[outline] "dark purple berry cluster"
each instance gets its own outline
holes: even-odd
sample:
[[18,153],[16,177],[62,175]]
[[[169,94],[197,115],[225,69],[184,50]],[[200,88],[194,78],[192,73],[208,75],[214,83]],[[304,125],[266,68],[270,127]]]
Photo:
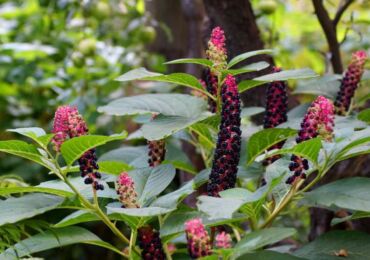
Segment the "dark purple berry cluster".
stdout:
[[[217,97],[217,87],[218,85],[217,78],[216,76],[212,74],[211,70],[209,68],[205,68],[202,72],[202,76],[201,79],[205,84],[206,89],[209,93],[215,97]],[[217,105],[216,101],[208,97],[208,102],[209,110],[210,112],[215,113],[217,110]]]
[[241,137],[240,122],[240,100],[237,85],[233,76],[229,75],[226,78],[221,90],[222,103],[221,120],[218,136],[217,146],[216,146],[212,168],[207,187],[208,196],[218,196],[219,192],[231,188],[235,187],[239,160],[240,156]]
[[148,157],[149,155],[148,163],[150,167],[155,167],[159,165],[164,161],[165,157],[166,150],[165,147],[165,140],[161,139],[163,140],[148,141]]
[[99,167],[97,163],[97,158],[95,149],[91,149],[83,154],[80,159],[78,159],[79,164],[80,168],[81,177],[85,178],[84,181],[85,184],[92,184],[93,188],[97,190],[104,190],[104,186],[101,184],[99,184],[97,180],[101,178],[101,174],[97,171]]
[[166,259],[163,249],[161,240],[159,234],[159,232],[155,230],[150,226],[144,226],[138,229],[138,234],[139,246],[142,250],[141,255],[143,260],[159,260]]
[[[264,129],[270,128],[274,128],[279,125],[287,121],[288,98],[287,95],[287,85],[285,81],[275,81],[268,84],[268,87],[266,93],[266,106],[264,118]],[[272,163],[277,160],[282,156],[278,155],[267,158],[263,163],[266,166]],[[268,149],[271,150],[276,149],[280,149],[284,145],[284,141],[283,141],[276,144]],[[272,72],[279,72],[282,70],[278,67],[274,67]]]

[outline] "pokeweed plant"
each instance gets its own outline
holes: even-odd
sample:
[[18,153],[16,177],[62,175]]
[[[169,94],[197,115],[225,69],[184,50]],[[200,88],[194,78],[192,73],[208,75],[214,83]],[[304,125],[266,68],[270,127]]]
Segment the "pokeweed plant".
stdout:
[[[351,111],[349,104],[354,103],[354,90],[358,87],[367,57],[365,52],[356,52],[342,81],[333,80],[339,92],[334,105],[329,92],[324,91],[310,104],[303,104],[287,112],[287,80],[317,77],[310,69],[281,70],[276,68],[268,75],[238,82],[237,75],[266,68],[270,65],[262,62],[236,67],[245,60],[256,55],[271,53],[271,49],[243,53],[227,61],[226,38],[222,29],[216,26],[211,35],[205,59],[187,58],[171,61],[166,64],[192,63],[204,66],[201,80],[184,73],[161,74],[141,68],[130,71],[119,77],[117,81],[159,81],[192,88],[192,95],[176,93],[145,94],[117,99],[97,110],[102,113],[117,116],[134,116],[142,125],[138,131],[131,133],[128,139],[147,139],[148,146],[124,146],[98,156],[99,146],[127,138],[126,132],[109,136],[91,135],[85,122],[76,107],[62,106],[56,111],[52,133],[48,135],[41,127],[10,129],[31,139],[32,143],[19,140],[0,141],[0,151],[28,159],[47,168],[57,178],[35,186],[23,185],[0,186],[1,201],[0,226],[6,228],[13,224],[19,225],[50,211],[61,209],[74,210],[58,222],[40,226],[40,232],[19,232],[18,239],[1,240],[0,248],[8,248],[0,254],[0,259],[16,259],[53,248],[78,243],[90,244],[103,247],[129,259],[175,259],[179,257],[214,259],[258,258],[271,259],[282,257],[313,259],[319,254],[332,254],[334,244],[342,243],[347,236],[355,243],[346,242],[347,251],[358,245],[357,233],[345,232],[324,235],[319,253],[311,254],[316,241],[296,249],[287,250],[284,254],[269,250],[278,242],[296,235],[295,227],[282,227],[280,221],[286,214],[298,210],[290,205],[317,206],[333,209],[344,208],[349,214],[343,219],[336,219],[335,223],[368,216],[370,211],[368,200],[369,179],[356,177],[338,181],[311,190],[329,171],[338,162],[370,152],[369,110]],[[240,93],[268,83],[266,109],[253,107],[241,108]],[[107,243],[86,228],[78,226],[90,221],[99,221],[105,224],[117,239],[114,245]],[[179,147],[181,142],[187,142],[195,147],[206,167],[199,173]],[[177,189],[173,188],[177,168],[195,176]],[[248,118],[265,110],[264,124],[256,127]],[[192,194],[198,194],[196,209],[185,204],[184,199]],[[205,184],[207,192],[202,193],[199,188]],[[262,185],[256,180],[264,178]]]

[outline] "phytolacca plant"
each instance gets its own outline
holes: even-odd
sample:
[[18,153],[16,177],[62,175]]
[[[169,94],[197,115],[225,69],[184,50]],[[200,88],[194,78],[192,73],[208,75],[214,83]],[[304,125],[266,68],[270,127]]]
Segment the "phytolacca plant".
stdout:
[[207,187],[207,191],[210,196],[217,196],[220,191],[235,187],[236,180],[240,155],[241,136],[240,123],[240,100],[237,85],[234,78],[230,75],[228,75],[222,88],[221,93],[222,100],[221,123],[219,129],[217,144],[214,155],[211,173]]
[[[52,131],[55,135],[52,141],[54,143],[54,147],[57,152],[60,152],[60,148],[63,143],[69,138],[80,137],[78,136],[88,135],[88,128],[85,122],[82,117],[79,113],[76,107],[66,106],[60,106],[55,113],[53,131]],[[96,154],[95,149],[91,149],[84,153],[78,160],[80,168],[81,177],[85,178],[84,180],[85,184],[91,184],[95,190],[103,190],[104,186],[97,181],[101,178],[101,174],[98,171],[99,167],[97,163],[97,158]]]
[[212,254],[211,249],[211,241],[207,231],[204,226],[201,219],[199,218],[195,218],[197,219],[192,219],[186,222],[185,225],[185,230],[187,241],[187,246],[189,254],[192,258],[198,258]]
[[350,108],[351,103],[364,71],[364,66],[367,59],[367,55],[365,51],[358,51],[353,53],[351,62],[348,67],[342,79],[340,89],[337,95],[335,102],[335,109],[337,115],[346,115]]
[[[284,81],[275,81],[270,83],[269,83],[267,88],[266,95],[266,106],[264,118],[264,129],[273,128],[287,121],[288,100],[287,93],[287,83]],[[264,165],[268,165],[272,163],[281,157],[280,155],[276,155],[268,158],[263,161]],[[269,150],[278,149],[282,148],[284,141],[282,141],[271,147]],[[273,72],[279,72],[282,70],[278,67],[274,67]]]
[[137,194],[135,190],[134,183],[132,179],[128,174],[127,172],[122,172],[118,177],[116,183],[116,190],[119,197],[119,201],[122,203],[122,207],[127,208],[138,208],[140,207],[137,200]]
[[[314,138],[318,136],[322,137],[325,141],[331,141],[333,137],[334,117],[334,107],[332,102],[323,96],[319,96],[311,105],[308,110],[301,124],[301,128],[296,139],[297,144],[298,143]],[[292,155],[291,160],[292,161],[289,166],[289,169],[295,174],[287,179],[286,183],[291,184],[297,179],[300,178],[305,179],[306,177],[305,171],[307,171],[309,167],[307,160],[296,155]]]
[[158,231],[154,230],[151,226],[147,225],[146,226],[140,227],[138,230],[138,235],[139,245],[142,250],[141,255],[143,260],[153,260],[151,259],[161,260],[166,259],[165,254],[163,250],[162,243]]

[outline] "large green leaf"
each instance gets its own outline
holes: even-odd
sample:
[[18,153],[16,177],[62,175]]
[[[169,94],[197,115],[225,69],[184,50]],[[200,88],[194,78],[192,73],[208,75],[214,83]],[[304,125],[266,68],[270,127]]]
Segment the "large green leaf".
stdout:
[[258,62],[247,65],[237,69],[230,69],[222,71],[223,75],[225,75],[230,74],[235,76],[241,74],[254,71],[259,71],[264,69],[270,66],[270,64],[266,62],[262,61],[260,62]]
[[267,81],[249,80],[244,80],[239,83],[238,82],[238,87],[239,93],[242,93],[253,88],[264,84],[268,82]]
[[0,141],[0,152],[3,152],[11,154],[28,159],[46,167],[50,170],[54,170],[54,167],[50,161],[46,158],[42,156],[34,145],[26,143],[27,142],[16,140],[10,140],[8,141]]
[[318,75],[312,70],[308,68],[304,68],[302,69],[286,70],[279,72],[269,74],[255,78],[254,79],[254,80],[270,82],[275,81],[283,81],[293,79],[297,79],[308,78],[317,77]]
[[306,258],[301,258],[296,256],[285,253],[281,253],[273,251],[267,250],[262,250],[264,251],[259,251],[251,253],[248,253],[244,254],[237,258],[238,259],[242,260],[244,259],[263,260],[303,260]]
[[103,241],[98,237],[96,235],[85,229],[80,227],[65,227],[67,228],[53,229],[33,236],[23,240],[18,243],[11,248],[8,249],[0,255],[0,259],[8,260],[19,259],[19,257],[23,257],[39,252],[59,247],[61,247],[79,243],[89,244],[98,246],[106,248],[119,253],[119,250],[114,247],[108,243]]
[[247,148],[248,164],[252,163],[258,155],[266,151],[270,147],[290,137],[295,135],[298,131],[288,128],[284,129],[274,128],[265,129],[258,132],[251,136],[247,144]]
[[342,257],[336,256],[342,249],[349,255],[342,258],[352,260],[358,260],[369,259],[369,253],[370,235],[368,234],[356,231],[341,231],[332,231],[323,235],[294,252],[294,255],[307,259],[314,260],[337,260]]
[[175,210],[175,208],[169,208],[153,207],[133,208],[121,208],[122,204],[118,203],[112,203],[107,205],[107,210],[108,214],[115,213],[117,213],[130,216],[145,217],[149,217],[161,215],[168,213]]
[[158,198],[153,202],[152,201],[151,206],[162,207],[175,208],[180,201],[195,191],[194,186],[194,181],[190,181],[184,185],[180,188],[176,190]]
[[67,164],[68,165],[72,165],[74,161],[78,159],[87,151],[98,146],[105,144],[112,141],[124,139],[127,135],[127,131],[122,133],[109,136],[91,135],[82,136],[73,138],[66,141],[62,144],[61,148],[61,152]]
[[140,114],[157,113],[169,116],[181,116],[190,118],[207,110],[207,103],[204,99],[184,94],[145,94],[136,96],[120,98],[111,102],[107,105],[98,108],[98,111],[106,114],[119,116],[122,115],[133,115]]
[[148,77],[159,76],[164,74],[159,73],[151,72],[142,67],[140,68],[134,69],[127,72],[116,79],[118,81],[129,81],[136,80]]
[[42,128],[36,127],[27,127],[29,128],[24,128],[8,129],[7,131],[11,132],[15,132],[17,133],[25,136],[32,139],[33,140],[44,148],[48,145],[52,138],[53,138],[54,134],[46,134],[44,130]]
[[367,123],[370,123],[370,108],[368,109],[366,109],[360,112],[357,117],[358,119]]
[[194,115],[190,117],[176,116],[169,116],[159,115],[153,120],[143,125],[141,129],[143,136],[148,140],[159,140],[167,137],[175,133],[207,118],[213,115],[209,112],[202,112],[204,113]]
[[56,189],[48,188],[33,186],[28,186],[24,187],[10,187],[0,188],[0,196],[4,196],[13,194],[22,193],[28,193],[37,192],[51,194],[63,197],[68,197],[73,195],[73,193],[67,191]]
[[34,216],[38,215],[55,208],[64,202],[64,198],[57,196],[47,194],[37,193],[33,194],[29,194],[18,198],[12,197],[2,201],[0,201],[0,209],[1,207],[0,216],[0,226],[5,224],[14,223],[24,219],[30,218]]
[[272,53],[274,51],[270,49],[262,49],[264,50],[259,50],[246,52],[238,55],[231,59],[227,67],[230,68],[246,59],[257,55],[264,54]]
[[268,228],[261,230],[255,231],[246,235],[235,245],[234,252],[234,257],[236,258],[248,252],[251,252],[255,250],[263,247],[280,241],[295,234],[296,230],[292,228]]
[[335,182],[324,185],[310,192],[305,193],[303,203],[316,206],[331,207],[343,208],[353,210],[370,212],[370,179],[363,177],[354,177],[352,178],[348,178],[335,181]]
[[338,80],[343,76],[339,75],[326,75],[321,77],[313,79],[301,81],[298,82],[297,87],[294,91],[293,94],[302,94],[321,95],[325,96],[334,100],[339,90],[340,85],[340,81]]
[[99,162],[102,161],[117,161],[125,163],[136,168],[140,168],[147,167],[148,150],[147,146],[137,146],[133,147],[125,146],[127,147],[123,147],[112,150],[104,154],[99,157]]
[[121,172],[128,171],[133,169],[133,167],[125,163],[116,161],[100,161],[99,164],[99,171],[103,173],[117,175],[121,173]]

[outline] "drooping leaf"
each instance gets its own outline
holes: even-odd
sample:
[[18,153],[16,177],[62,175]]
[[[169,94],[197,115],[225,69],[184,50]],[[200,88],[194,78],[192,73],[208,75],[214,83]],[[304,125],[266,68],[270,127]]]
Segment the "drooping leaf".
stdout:
[[67,191],[56,189],[48,188],[33,186],[27,186],[25,187],[10,187],[0,188],[0,196],[4,196],[9,195],[20,193],[30,193],[37,192],[50,194],[59,196],[64,197],[68,197],[73,195],[73,193]]
[[151,72],[142,67],[140,68],[134,69],[130,71],[127,72],[116,79],[118,81],[122,81],[122,82],[126,81],[139,80],[148,77],[164,75],[160,73]]
[[130,216],[143,217],[149,217],[161,215],[168,213],[175,210],[175,208],[170,208],[152,207],[132,208],[122,208],[120,203],[111,203],[106,206],[108,214],[115,213],[117,213]]
[[362,177],[354,177],[350,178],[343,179],[321,186],[314,190],[305,194],[302,203],[316,206],[329,207],[334,207],[360,211],[370,212],[370,179]]
[[37,193],[33,194],[28,194],[24,196],[16,198],[14,197],[9,198],[0,202],[0,209],[1,207],[0,216],[0,226],[6,224],[12,223],[38,215],[55,208],[64,202],[64,198],[57,196],[47,194]]
[[302,94],[321,95],[325,96],[331,99],[335,99],[336,96],[339,90],[340,85],[340,81],[338,80],[343,76],[339,75],[325,75],[325,76],[313,79],[301,81],[298,82],[297,87],[294,91],[293,94]]
[[247,144],[247,150],[248,164],[252,163],[257,156],[265,151],[270,147],[290,137],[295,135],[298,131],[291,129],[287,128],[283,129],[275,128],[271,128],[269,129],[265,129],[258,132],[251,136]]
[[148,150],[147,146],[137,146],[133,147],[125,146],[127,147],[123,147],[112,150],[100,156],[99,157],[99,163],[102,161],[116,161],[121,162],[127,164],[136,168],[142,168],[147,166]]
[[77,137],[68,140],[63,143],[61,147],[61,152],[67,164],[68,165],[72,165],[74,161],[78,159],[87,151],[98,146],[103,145],[109,142],[117,140],[121,140],[128,136],[126,131],[122,133],[109,136],[89,135]]
[[246,107],[241,110],[241,118],[247,117],[251,117],[251,116],[259,114],[265,111],[265,108],[261,107]]
[[246,59],[257,55],[264,54],[272,53],[274,51],[270,49],[265,49],[263,50],[259,50],[247,52],[243,53],[238,55],[232,59],[230,61],[227,66],[229,68],[230,68]]
[[178,59],[166,62],[165,64],[189,64],[187,63],[193,64],[197,64],[205,66],[210,67],[213,65],[212,61],[208,60],[209,59],[195,58],[181,58],[183,59]]
[[125,163],[116,161],[102,161],[100,162],[99,163],[99,172],[116,175],[120,174],[121,172],[128,171],[133,169],[133,167]]
[[151,206],[156,207],[162,207],[175,208],[180,201],[195,191],[194,186],[193,188],[194,183],[192,180],[184,185],[180,188],[174,191],[162,196],[158,198],[153,202],[152,201]]
[[270,82],[275,81],[283,81],[293,79],[297,79],[308,78],[317,77],[318,75],[312,70],[308,68],[302,68],[304,69],[284,70],[280,72],[276,72],[255,78],[253,80]]
[[238,83],[238,87],[239,93],[242,93],[253,88],[264,84],[268,82],[267,81],[249,80],[244,80]]
[[343,231],[337,230],[324,234],[313,241],[305,245],[301,248],[294,252],[296,256],[311,260],[335,260],[342,257],[336,256],[340,253],[341,249],[349,255],[342,258],[349,259],[369,259],[369,253],[370,235],[361,232],[355,231]]
[[248,252],[251,252],[255,250],[263,247],[267,245],[275,243],[280,241],[295,234],[296,230],[292,228],[279,228],[275,227],[273,228],[269,228],[261,230],[255,231],[244,236],[235,246],[234,253],[233,257],[238,257]]
[[264,69],[270,66],[270,64],[266,62],[262,61],[260,62],[258,62],[247,65],[237,69],[230,69],[222,71],[223,75],[225,75],[230,74],[235,76],[241,74],[254,71],[259,71]]
[[59,247],[61,247],[79,243],[89,244],[98,246],[106,248],[119,253],[119,250],[114,247],[108,243],[103,241],[97,236],[86,229],[79,227],[67,227],[65,228],[55,229],[34,235],[21,241],[1,254],[0,255],[0,259],[15,260],[28,255],[39,252]]

